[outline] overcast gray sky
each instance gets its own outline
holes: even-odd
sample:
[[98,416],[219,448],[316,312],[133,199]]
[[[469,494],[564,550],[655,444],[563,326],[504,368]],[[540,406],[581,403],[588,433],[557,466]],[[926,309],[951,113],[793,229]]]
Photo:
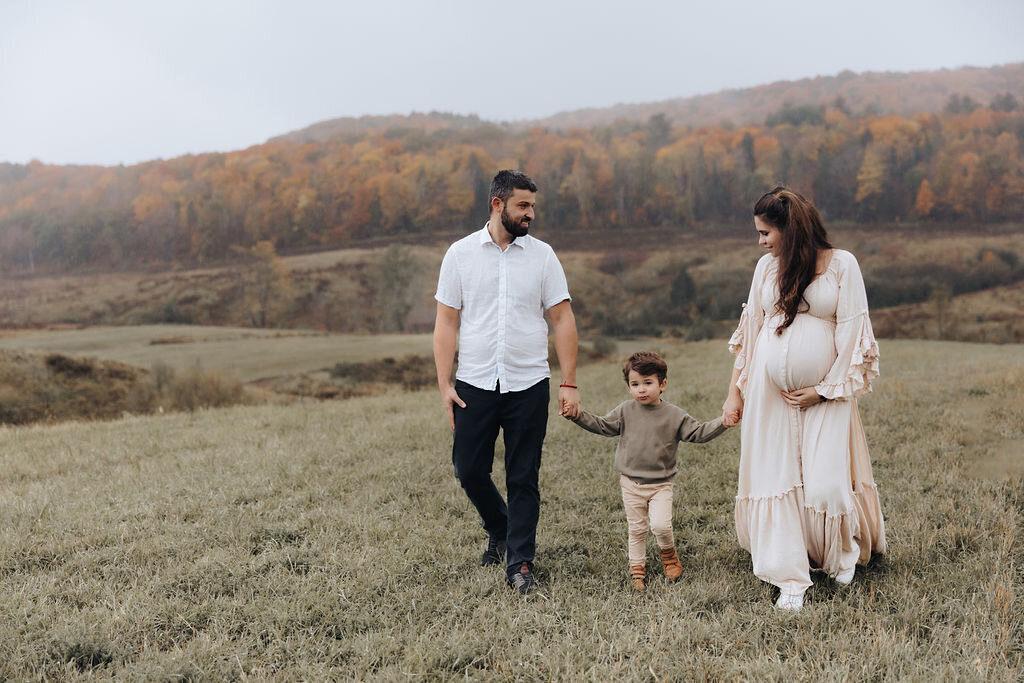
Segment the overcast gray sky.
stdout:
[[0,0],[0,161],[113,164],[248,147],[279,134],[333,117],[437,110],[504,120],[537,118],[565,110],[668,99],[843,71],[900,71],[992,65],[1024,61],[1024,2],[1020,0],[861,0],[855,3],[803,0],[780,3],[742,0],[525,1],[504,3],[475,0],[398,1],[260,0]]

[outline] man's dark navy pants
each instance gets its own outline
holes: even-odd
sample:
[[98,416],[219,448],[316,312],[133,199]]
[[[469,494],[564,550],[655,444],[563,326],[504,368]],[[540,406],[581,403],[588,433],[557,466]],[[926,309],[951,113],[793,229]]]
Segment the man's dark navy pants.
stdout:
[[[452,456],[455,474],[469,498],[481,516],[484,528],[491,537],[507,539],[507,567],[517,567],[524,561],[532,563],[535,555],[535,542],[540,504],[538,481],[542,447],[547,425],[549,401],[549,380],[545,379],[526,390],[501,394],[498,388],[492,391],[480,389],[461,381],[456,381],[455,389],[467,408],[454,407],[455,427]],[[505,460],[507,504],[495,486],[491,476],[493,465],[495,444],[500,428],[505,446]]]

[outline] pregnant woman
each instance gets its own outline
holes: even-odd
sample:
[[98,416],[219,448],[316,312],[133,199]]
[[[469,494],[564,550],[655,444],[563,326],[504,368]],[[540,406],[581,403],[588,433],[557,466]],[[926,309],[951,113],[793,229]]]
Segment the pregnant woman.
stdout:
[[809,201],[788,189],[779,186],[758,199],[753,212],[760,245],[767,250],[756,266],[748,298],[729,348],[737,357],[722,418],[728,427],[742,420],[738,493],[734,507],[739,544],[751,553],[755,576],[780,588],[778,609],[800,610],[812,568],[823,570],[841,586],[852,582],[857,562],[866,564],[872,552],[885,552],[884,524],[855,396],[869,392],[872,379],[878,375],[878,349],[869,319],[864,282],[854,255],[831,247],[818,211]]

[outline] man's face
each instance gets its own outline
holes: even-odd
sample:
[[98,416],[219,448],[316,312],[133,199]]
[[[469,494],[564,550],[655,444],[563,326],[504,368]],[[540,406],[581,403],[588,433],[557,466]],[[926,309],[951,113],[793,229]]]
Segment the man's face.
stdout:
[[501,213],[501,222],[506,231],[514,237],[519,237],[528,234],[529,226],[535,215],[536,194],[528,190],[515,189],[513,193],[505,202]]

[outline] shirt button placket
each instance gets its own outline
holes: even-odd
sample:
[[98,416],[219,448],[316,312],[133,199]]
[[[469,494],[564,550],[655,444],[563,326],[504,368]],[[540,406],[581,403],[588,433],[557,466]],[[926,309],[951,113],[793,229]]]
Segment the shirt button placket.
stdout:
[[504,362],[505,358],[507,327],[506,329],[507,313],[507,254],[510,248],[506,248],[505,252],[499,249],[498,266],[498,320],[497,343],[497,373],[500,386],[508,388],[507,376]]

